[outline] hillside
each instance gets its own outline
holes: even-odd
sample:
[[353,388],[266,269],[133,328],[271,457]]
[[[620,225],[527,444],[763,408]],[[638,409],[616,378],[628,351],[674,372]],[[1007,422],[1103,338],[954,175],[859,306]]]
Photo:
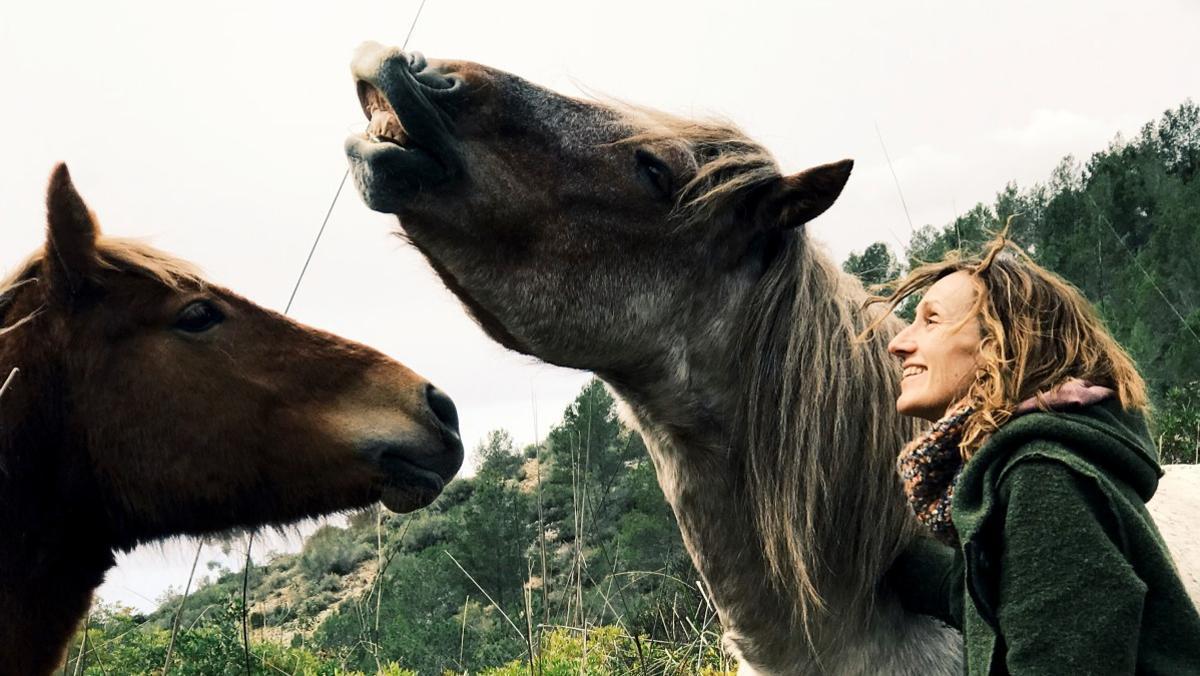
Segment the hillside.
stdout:
[[[719,646],[717,621],[701,593],[642,441],[618,423],[611,398],[598,381],[585,387],[542,444],[518,450],[504,430],[494,431],[477,450],[478,475],[455,480],[431,507],[407,516],[372,510],[353,515],[347,528],[323,527],[306,541],[302,552],[250,570],[247,597],[253,673],[403,673],[528,673],[527,655],[538,654],[541,673],[690,673],[731,668]],[[1040,261],[1074,282],[1093,300],[1119,340],[1131,351],[1151,385],[1162,454],[1167,461],[1195,463],[1200,455],[1200,185],[1200,108],[1188,101],[1147,126],[1136,139],[1117,140],[1082,164],[1068,157],[1044,183],[1025,189],[1009,184],[991,204],[980,204],[948,225],[922,227],[901,259],[880,242],[848,258],[844,267],[870,283],[886,282],[920,261],[938,259],[950,248],[976,248],[1015,214],[1013,235]],[[153,615],[140,616],[119,608],[97,608],[72,649],[75,674],[162,673],[176,613],[182,605],[169,674],[243,673],[242,572],[217,570],[216,578],[186,598],[170,597]]]
[[[324,526],[305,541],[302,551],[252,568],[247,581],[248,629],[257,654],[275,646],[283,652],[273,665],[291,674],[301,664],[301,673],[330,673],[337,668],[373,672],[392,661],[421,673],[476,672],[502,667],[525,654],[531,632],[547,660],[560,650],[566,660],[583,645],[568,628],[594,628],[588,657],[603,674],[618,671],[635,659],[664,673],[692,673],[696,664],[722,665],[713,613],[699,594],[675,524],[657,486],[650,460],[640,440],[617,422],[612,399],[597,380],[586,387],[540,446],[517,450],[506,432],[496,431],[476,450],[478,474],[453,482],[431,507],[407,516],[374,509],[352,515],[347,528]],[[151,650],[137,650],[134,665],[163,664],[165,643],[183,600],[179,636],[209,632],[194,648],[211,642],[240,665],[242,572],[218,571],[216,578],[184,599],[175,596],[145,618],[112,607],[93,613],[93,642],[106,646],[105,661],[115,663],[120,644],[150,643]],[[172,673],[188,673],[186,654]],[[136,624],[139,629],[113,640]]]

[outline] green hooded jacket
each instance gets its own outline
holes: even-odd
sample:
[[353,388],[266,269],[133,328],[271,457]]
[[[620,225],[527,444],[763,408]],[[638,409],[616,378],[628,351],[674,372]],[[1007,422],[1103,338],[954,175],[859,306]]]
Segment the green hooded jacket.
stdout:
[[1162,472],[1144,420],[1111,400],[1072,412],[1036,412],[1015,419],[999,429],[963,467],[952,503],[952,516],[961,545],[954,549],[927,538],[917,538],[896,561],[885,580],[908,610],[936,617],[964,632],[967,674],[1200,674],[1200,615],[1188,596],[1145,504],[1153,495]]

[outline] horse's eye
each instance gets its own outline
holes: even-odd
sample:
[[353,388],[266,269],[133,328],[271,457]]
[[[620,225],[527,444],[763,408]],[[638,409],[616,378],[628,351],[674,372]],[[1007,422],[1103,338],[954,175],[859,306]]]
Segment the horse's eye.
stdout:
[[209,301],[199,300],[189,304],[181,310],[174,324],[174,328],[189,333],[204,333],[222,322],[225,318],[224,314]]
[[659,158],[649,151],[642,149],[638,149],[635,154],[641,173],[656,191],[664,198],[669,199],[673,198],[673,176],[670,168]]

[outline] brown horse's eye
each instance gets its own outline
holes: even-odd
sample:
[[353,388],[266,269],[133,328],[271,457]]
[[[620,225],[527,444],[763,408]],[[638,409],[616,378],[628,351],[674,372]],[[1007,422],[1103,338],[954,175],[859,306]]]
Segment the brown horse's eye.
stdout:
[[638,149],[635,154],[641,173],[656,191],[664,198],[669,199],[673,198],[673,175],[671,169],[659,158],[649,151],[642,149]]
[[175,329],[189,333],[204,333],[222,322],[225,318],[224,314],[209,301],[199,300],[189,304],[181,310],[174,324]]

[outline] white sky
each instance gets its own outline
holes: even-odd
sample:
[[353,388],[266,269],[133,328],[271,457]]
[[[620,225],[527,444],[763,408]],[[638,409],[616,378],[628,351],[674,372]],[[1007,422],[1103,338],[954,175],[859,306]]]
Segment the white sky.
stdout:
[[[850,156],[858,163],[839,204],[809,228],[839,260],[873,241],[907,241],[909,229],[875,129],[882,131],[915,225],[944,224],[1015,179],[1022,185],[1045,179],[1062,155],[1086,156],[1190,97],[1200,99],[1200,5],[1188,0],[1017,2],[513,2],[428,0],[409,47],[433,57],[470,59],[508,70],[569,94],[589,90],[683,114],[715,114],[731,119],[774,151],[787,171]],[[81,191],[111,234],[142,237],[205,268],[211,278],[266,306],[282,309],[346,165],[342,139],[365,124],[347,71],[352,50],[362,40],[401,44],[420,0],[297,3],[5,2],[0,9],[0,271],[9,269],[42,242],[44,184],[54,161],[67,160]],[[586,380],[586,375],[545,366],[492,345],[415,253],[388,235],[395,219],[368,211],[348,183],[293,306],[294,318],[373,345],[423,374],[456,399],[469,449],[490,429],[506,427],[522,445],[543,434]],[[101,591],[101,597],[148,609],[167,585],[183,586],[195,546],[173,542],[124,556]]]

